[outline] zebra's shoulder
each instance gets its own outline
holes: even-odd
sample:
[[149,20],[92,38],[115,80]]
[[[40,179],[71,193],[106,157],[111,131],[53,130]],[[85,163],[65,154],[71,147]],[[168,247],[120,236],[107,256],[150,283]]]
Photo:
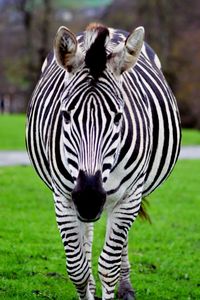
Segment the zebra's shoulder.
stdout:
[[145,57],[146,58],[152,63],[159,69],[161,70],[161,63],[157,55],[153,49],[145,42],[144,43],[142,49],[142,53]]
[[116,46],[125,41],[129,34],[129,33],[121,29],[116,29],[108,27],[110,28],[108,28],[109,32],[109,43],[107,45],[107,52],[110,53],[114,50]]
[[47,69],[52,62],[53,62],[54,58],[54,53],[52,49],[48,54],[42,65],[41,71],[43,74],[46,69],[46,67]]
[[[109,28],[110,36],[110,42],[112,46],[111,48],[113,49],[113,47],[126,40],[130,33],[124,30],[120,29]],[[145,57],[147,59],[160,70],[161,70],[161,63],[157,55],[153,49],[152,49],[145,41],[142,48],[142,53]]]
[[[130,33],[126,31],[121,29],[117,29],[109,28],[110,36],[110,41],[113,47],[110,48],[112,48],[122,42],[125,41],[130,34]],[[147,60],[149,61],[160,70],[161,70],[161,63],[157,55],[153,49],[147,44],[149,43],[144,42],[143,45],[142,49],[142,53]]]
[[60,74],[65,72],[64,69],[63,69],[57,64],[54,52],[54,50],[51,50],[48,54],[42,65],[41,70],[40,76],[39,79],[49,78],[47,77],[52,76],[53,78],[54,74],[55,74],[59,71]]
[[109,28],[110,38],[111,42],[114,44],[118,44],[123,41],[128,37],[129,33],[126,31],[121,29],[117,29]]

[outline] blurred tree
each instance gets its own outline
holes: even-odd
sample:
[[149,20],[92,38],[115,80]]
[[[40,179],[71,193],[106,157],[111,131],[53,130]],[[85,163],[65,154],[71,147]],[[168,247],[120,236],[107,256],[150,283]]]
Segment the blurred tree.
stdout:
[[[36,71],[37,73],[37,68],[34,63],[35,59],[33,59],[35,56],[33,43],[32,30],[32,25],[34,17],[34,0],[17,0],[13,3],[16,7],[16,9],[19,13],[21,15],[24,33],[24,55],[25,59],[21,59],[22,66],[23,64],[25,68],[25,80],[27,84],[27,94],[31,93],[32,87],[32,83],[34,83],[35,76],[34,76]],[[32,72],[28,71],[32,69]]]
[[[15,0],[16,9],[18,10],[22,17],[24,30],[25,34],[25,49],[27,59],[26,62],[26,77],[29,87],[28,96],[30,95],[35,85],[35,82],[39,74],[39,71],[44,60],[49,50],[49,40],[51,29],[51,18],[53,18],[52,0],[43,0],[39,1],[33,0]],[[35,31],[36,28],[40,30]]]
[[42,0],[43,4],[43,17],[41,21],[41,44],[39,50],[38,48],[39,54],[39,63],[41,66],[43,62],[48,52],[49,52],[50,46],[51,28],[52,28],[51,25],[53,18],[53,9],[52,0]]
[[137,26],[143,25],[146,30],[146,40],[155,50],[158,54],[161,60],[163,70],[168,81],[177,98],[180,110],[183,127],[195,127],[200,129],[200,88],[199,84],[200,80],[200,59],[199,55],[200,51],[200,42],[199,38],[200,30],[200,2],[197,0],[187,0],[183,1],[175,0],[123,0],[115,0],[109,7],[103,18],[106,24],[119,28],[121,27],[129,31],[133,30]]
[[[0,49],[0,54],[4,62],[1,66],[4,74],[5,87],[0,86],[1,92],[5,89],[7,90],[2,92],[11,93],[17,95],[17,93],[22,93],[27,99],[24,104],[24,109],[26,108],[26,104],[32,92],[40,72],[41,65],[50,48],[50,41],[49,43],[51,28],[51,20],[53,17],[52,0],[9,0],[4,2],[0,16],[0,17],[4,15],[4,20],[0,24],[0,34],[2,33],[4,42],[6,42],[6,49]],[[1,24],[4,26],[1,28]]]
[[[83,28],[82,25],[87,23],[93,15],[94,11],[88,10],[88,16],[84,8],[91,0],[78,1],[70,0],[69,1],[61,0],[56,1],[50,0],[0,0],[0,37],[3,42],[0,51],[0,68],[3,75],[0,84],[0,93],[6,93],[14,95],[17,103],[17,95],[20,94],[20,101],[24,97],[24,111],[39,75],[41,66],[48,52],[52,49],[54,37],[58,27],[62,25],[66,25],[76,32]],[[93,0],[95,7],[101,5],[111,0],[98,1],[100,0]],[[82,10],[74,10],[78,6]],[[70,6],[70,10],[65,9]]]
[[[26,99],[24,106],[24,110],[39,74],[42,63],[49,50],[52,49],[54,35],[58,27],[62,25],[69,27],[75,32],[83,29],[89,21],[97,21],[104,22],[106,25],[131,31],[137,26],[143,25],[146,30],[146,40],[155,50],[158,54],[162,63],[162,67],[167,79],[177,98],[180,109],[183,126],[200,128],[200,88],[199,84],[200,78],[200,43],[199,39],[200,31],[200,4],[199,0],[187,0],[183,1],[175,0],[103,0],[86,0],[82,1],[74,0],[0,0],[0,37],[1,41],[0,54],[0,68],[1,72],[0,89],[1,94],[9,93],[11,96],[19,94]],[[100,9],[103,3],[110,4],[106,9]],[[91,4],[96,8],[84,8]]]

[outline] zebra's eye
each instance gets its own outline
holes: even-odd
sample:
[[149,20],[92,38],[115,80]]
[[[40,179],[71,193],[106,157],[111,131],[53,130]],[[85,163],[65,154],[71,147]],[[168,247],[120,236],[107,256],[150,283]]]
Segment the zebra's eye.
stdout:
[[122,115],[122,113],[117,113],[114,118],[114,123],[117,127],[119,125]]
[[62,113],[65,123],[68,124],[70,123],[71,119],[70,113],[67,111],[63,111]]

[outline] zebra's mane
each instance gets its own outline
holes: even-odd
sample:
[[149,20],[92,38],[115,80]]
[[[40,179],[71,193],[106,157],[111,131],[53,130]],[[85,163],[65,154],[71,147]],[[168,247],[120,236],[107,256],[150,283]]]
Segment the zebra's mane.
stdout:
[[85,32],[84,45],[86,50],[85,61],[86,66],[90,69],[90,73],[96,81],[99,78],[106,67],[107,55],[106,48],[106,44],[109,39],[109,32],[108,28],[100,24],[93,23],[88,25]]

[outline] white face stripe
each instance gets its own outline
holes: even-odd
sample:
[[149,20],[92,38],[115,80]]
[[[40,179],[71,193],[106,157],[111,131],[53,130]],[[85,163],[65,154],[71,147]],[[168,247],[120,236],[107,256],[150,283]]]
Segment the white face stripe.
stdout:
[[[99,88],[89,89],[88,86],[83,86],[82,91],[75,92],[71,89],[63,103],[62,109],[67,111],[69,107],[73,109],[70,111],[71,117],[71,124],[64,127],[64,131],[67,131],[67,139],[63,139],[69,150],[70,147],[72,153],[76,153],[76,156],[69,153],[67,155],[70,159],[74,161],[78,168],[83,170],[90,174],[93,174],[99,170],[102,171],[105,164],[111,168],[107,171],[108,175],[119,152],[120,136],[119,127],[114,125],[114,118],[117,112],[120,112],[124,109],[121,106],[122,100],[116,94],[109,94],[107,89],[103,89],[104,84]],[[115,138],[118,134],[119,138]],[[78,174],[78,170],[74,173]],[[76,174],[71,176],[76,177]]]

